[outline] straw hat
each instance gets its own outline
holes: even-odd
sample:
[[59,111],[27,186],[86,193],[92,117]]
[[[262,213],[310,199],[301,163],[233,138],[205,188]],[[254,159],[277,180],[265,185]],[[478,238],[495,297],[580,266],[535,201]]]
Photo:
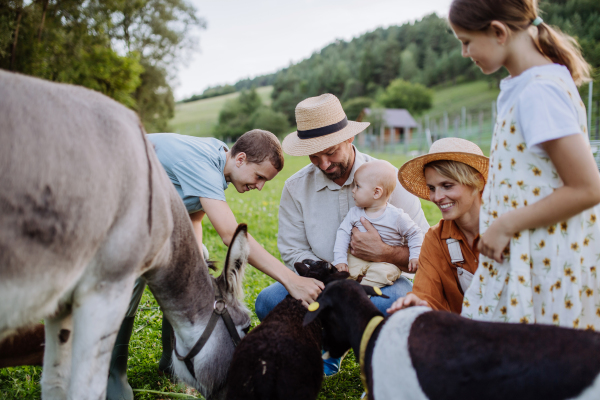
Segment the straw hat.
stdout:
[[284,151],[288,154],[294,156],[304,156],[317,153],[351,138],[361,132],[369,126],[369,122],[361,122],[349,121],[337,97],[331,94],[323,94],[323,95],[306,99],[297,105],[295,111],[297,126],[297,131],[286,136],[282,145]]
[[424,170],[425,165],[431,162],[441,160],[449,160],[461,162],[472,167],[482,174],[486,182],[487,181],[489,165],[489,158],[483,155],[482,150],[474,143],[464,139],[456,138],[443,138],[433,143],[428,154],[414,158],[403,165],[398,172],[398,177],[399,181],[406,190],[423,199],[429,200],[429,190],[426,185]]

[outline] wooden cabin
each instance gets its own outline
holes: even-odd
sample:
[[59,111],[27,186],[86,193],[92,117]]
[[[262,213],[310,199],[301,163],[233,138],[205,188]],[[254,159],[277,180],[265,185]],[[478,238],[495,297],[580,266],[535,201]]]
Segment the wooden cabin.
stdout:
[[[374,125],[379,125],[372,123],[365,133],[361,133],[358,139],[360,145],[365,145],[366,139],[365,135],[371,135],[369,142],[376,141],[380,147],[387,145],[399,144],[409,144],[413,138],[416,129],[418,125],[407,109],[382,109],[381,112],[382,123],[377,132],[373,132]],[[369,108],[365,108],[358,117],[358,121],[365,119],[372,115],[374,111]]]

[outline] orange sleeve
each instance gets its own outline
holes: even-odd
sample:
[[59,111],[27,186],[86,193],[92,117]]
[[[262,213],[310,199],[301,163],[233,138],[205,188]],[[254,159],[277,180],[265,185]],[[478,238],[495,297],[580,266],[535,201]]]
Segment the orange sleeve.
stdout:
[[419,267],[415,275],[412,292],[420,298],[428,302],[429,306],[436,310],[441,310],[450,311],[450,307],[443,290],[442,280],[436,266],[441,262],[446,263],[445,255],[441,252],[438,241],[434,234],[430,231],[426,235],[422,245],[419,261]]

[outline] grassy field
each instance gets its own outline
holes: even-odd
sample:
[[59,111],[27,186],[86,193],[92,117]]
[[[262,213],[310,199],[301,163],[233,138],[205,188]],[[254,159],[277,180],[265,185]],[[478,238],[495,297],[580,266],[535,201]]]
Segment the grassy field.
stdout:
[[499,93],[499,89],[485,81],[475,81],[452,86],[447,86],[434,88],[435,92],[433,103],[433,107],[427,113],[432,118],[438,118],[442,116],[445,111],[451,114],[460,114],[462,106],[471,112],[478,112],[482,110],[489,113],[491,107],[491,103],[497,99]]
[[[177,104],[175,110],[175,115],[174,119],[170,121],[170,126],[173,132],[194,136],[211,136],[213,127],[217,124],[219,113],[226,101],[237,97],[240,93],[238,92],[225,95],[196,101],[188,103]],[[265,105],[271,105],[271,98],[272,86],[258,88],[257,92]]]
[[[131,338],[128,376],[133,389],[187,394],[200,397],[198,393],[181,384],[177,385],[158,375],[157,367],[161,354],[161,313],[151,293],[146,289],[135,323],[134,332]],[[251,234],[273,255],[280,257],[277,249],[278,215],[278,207],[281,193],[285,180],[308,163],[308,157],[287,157],[284,170],[260,192],[256,191],[240,194],[232,187],[226,191],[227,200],[239,222],[247,223]],[[40,381],[41,367],[0,368],[0,399],[40,399]],[[349,356],[344,359],[341,372],[332,378],[325,379],[319,399],[359,399],[362,392],[358,366],[351,351]],[[260,291],[275,281],[249,266],[246,271],[245,281],[245,300],[252,313],[253,327],[259,323],[254,311],[254,302]],[[210,259],[221,261],[225,260],[226,249],[210,222],[205,218],[204,229],[204,241],[210,252]],[[441,217],[440,211],[431,203],[422,201],[425,214],[430,224],[435,224]],[[373,154],[374,156],[386,159],[398,167],[407,160],[403,156],[386,154]],[[136,393],[136,399],[162,399],[168,397],[141,391]]]

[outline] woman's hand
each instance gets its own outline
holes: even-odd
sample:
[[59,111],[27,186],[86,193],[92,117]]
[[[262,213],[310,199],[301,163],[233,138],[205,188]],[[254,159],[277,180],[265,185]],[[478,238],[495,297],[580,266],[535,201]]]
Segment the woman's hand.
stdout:
[[506,217],[509,217],[511,213],[509,212],[496,220],[486,231],[481,237],[478,244],[478,249],[481,254],[498,262],[502,262],[504,249],[509,245],[510,240],[514,233],[506,226]]
[[395,301],[390,308],[387,309],[386,312],[391,315],[397,311],[410,307],[415,306],[429,306],[427,302],[421,299],[412,292],[405,297],[400,298]]

